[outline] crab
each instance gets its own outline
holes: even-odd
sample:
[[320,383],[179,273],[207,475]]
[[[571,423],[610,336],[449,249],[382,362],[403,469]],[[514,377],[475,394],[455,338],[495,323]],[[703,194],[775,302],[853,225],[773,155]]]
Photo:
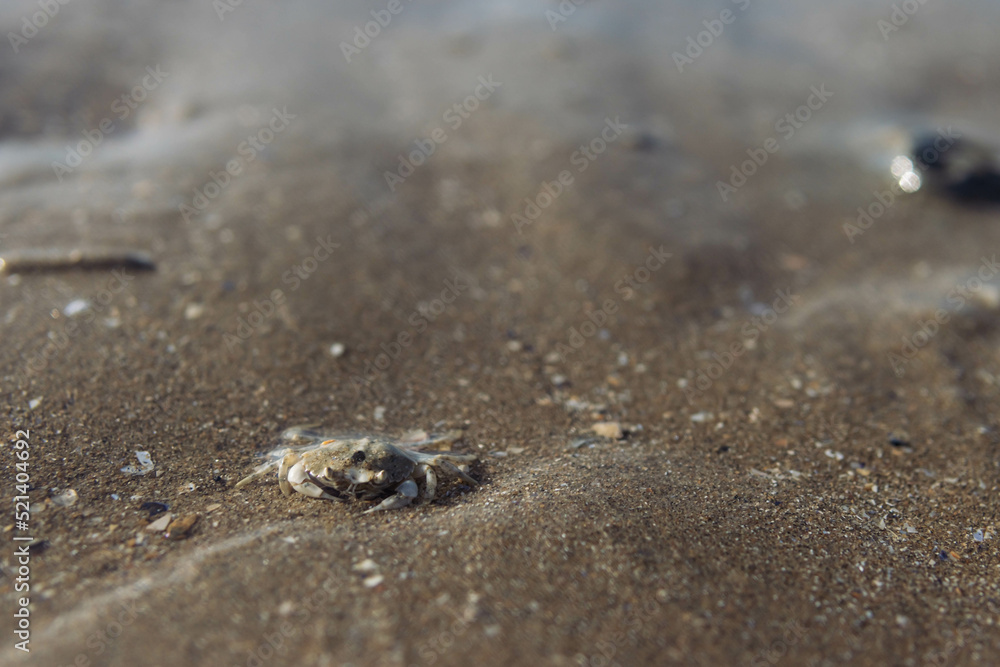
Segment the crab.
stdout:
[[238,490],[276,469],[280,490],[288,497],[294,491],[312,498],[346,501],[352,498],[364,500],[383,500],[364,513],[404,508],[419,498],[421,503],[429,502],[435,498],[439,470],[452,473],[474,487],[479,483],[467,473],[467,464],[475,460],[476,455],[442,451],[417,451],[430,444],[453,443],[462,438],[460,431],[429,439],[425,433],[396,440],[380,435],[338,435],[313,430],[309,427],[294,427],[284,432],[282,438],[286,443],[300,441],[306,444],[290,444],[276,448],[265,455],[269,460],[235,485]]

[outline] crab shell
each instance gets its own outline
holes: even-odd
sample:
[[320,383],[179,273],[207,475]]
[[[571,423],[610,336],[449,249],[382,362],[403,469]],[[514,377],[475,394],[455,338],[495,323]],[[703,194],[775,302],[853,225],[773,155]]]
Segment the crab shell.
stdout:
[[292,486],[298,491],[309,490],[308,481],[319,490],[332,489],[337,496],[346,495],[368,500],[373,499],[413,477],[418,464],[418,458],[409,456],[407,452],[386,441],[365,438],[358,441],[333,440],[322,443],[317,449],[306,452],[288,469],[287,483],[279,470],[279,482],[287,495],[292,489],[286,490],[285,484]]
[[237,489],[258,478],[277,465],[279,485],[284,495],[291,495],[293,491],[315,498],[342,500],[353,498],[368,500],[383,498],[382,502],[367,512],[403,508],[421,496],[417,481],[423,481],[422,502],[430,502],[435,496],[437,485],[437,470],[446,470],[472,485],[479,483],[457,465],[475,460],[475,455],[441,451],[425,452],[397,445],[387,439],[378,436],[325,441],[313,446],[280,449],[273,454],[281,459],[266,464],[237,484]]

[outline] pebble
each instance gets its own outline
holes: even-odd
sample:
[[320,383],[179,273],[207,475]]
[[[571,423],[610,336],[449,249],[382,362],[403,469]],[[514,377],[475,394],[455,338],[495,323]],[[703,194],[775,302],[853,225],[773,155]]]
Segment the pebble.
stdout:
[[148,517],[150,519],[170,510],[169,505],[159,502],[152,501],[150,502],[145,502],[140,505],[140,510],[148,512]]
[[185,319],[190,320],[198,319],[204,314],[205,306],[199,303],[189,303],[185,309]]
[[690,416],[690,421],[699,423],[708,421],[713,418],[713,413],[709,412],[699,412]]
[[65,306],[63,310],[63,314],[68,317],[71,317],[87,309],[90,305],[89,301],[82,299],[75,299]]
[[61,507],[68,507],[74,505],[78,499],[78,493],[73,489],[69,489],[51,498],[52,503]]
[[374,573],[378,568],[377,562],[369,558],[359,562],[352,566],[352,570],[363,573]]
[[190,536],[192,530],[200,518],[198,514],[188,514],[173,521],[167,526],[166,539],[179,540],[185,539]]
[[330,354],[335,358],[339,358],[343,356],[346,351],[346,346],[342,343],[338,342],[332,344],[330,348]]
[[385,416],[386,408],[383,406],[379,406],[374,409],[374,419],[377,421],[383,421]]
[[31,399],[29,402],[29,409],[34,409],[40,405],[42,401],[43,400],[39,397],[40,398]]
[[369,576],[363,580],[363,585],[368,588],[372,588],[376,587],[384,581],[384,576],[379,574],[377,575]]
[[616,440],[621,440],[624,436],[624,432],[619,422],[601,422],[593,425],[591,428],[593,432],[600,436]]
[[167,512],[158,519],[152,522],[145,527],[145,530],[149,532],[160,532],[166,530],[170,523],[172,518],[172,513]]

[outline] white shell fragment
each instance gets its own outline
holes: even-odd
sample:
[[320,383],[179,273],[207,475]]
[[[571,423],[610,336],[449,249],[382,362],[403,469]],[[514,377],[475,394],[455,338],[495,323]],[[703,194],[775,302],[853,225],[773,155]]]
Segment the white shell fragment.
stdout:
[[68,489],[59,494],[52,497],[51,502],[56,505],[62,507],[68,507],[74,505],[78,499],[78,493],[73,489]]
[[146,526],[145,530],[149,532],[162,532],[167,530],[173,516],[170,512],[166,512],[159,518]]
[[154,464],[148,451],[137,451],[136,456],[141,467],[130,465],[121,468],[122,472],[129,475],[145,475],[154,469]]

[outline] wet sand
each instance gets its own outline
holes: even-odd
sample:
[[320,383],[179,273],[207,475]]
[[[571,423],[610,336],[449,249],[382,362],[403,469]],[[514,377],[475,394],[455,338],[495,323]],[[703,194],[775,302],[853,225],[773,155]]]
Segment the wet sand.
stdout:
[[[552,31],[543,11],[510,5],[475,20],[478,4],[407,5],[349,64],[338,45],[381,4],[334,12],[303,1],[278,10],[245,4],[220,20],[210,8],[178,2],[176,10],[106,2],[85,27],[72,27],[71,4],[7,63],[1,105],[26,111],[3,125],[1,253],[34,248],[113,247],[150,252],[156,270],[44,270],[0,275],[0,356],[9,436],[1,446],[6,494],[15,494],[15,430],[28,430],[32,536],[44,541],[31,555],[31,654],[15,650],[11,621],[18,599],[13,517],[3,521],[1,663],[36,665],[456,665],[463,664],[986,665],[1000,655],[997,530],[1000,276],[988,275],[1000,241],[995,209],[964,207],[929,190],[897,195],[859,236],[844,229],[890,189],[888,162],[914,130],[953,126],[982,143],[1000,145],[988,111],[997,87],[984,68],[997,53],[986,31],[934,42],[956,25],[988,25],[993,12],[953,18],[929,4],[887,40],[876,25],[892,8],[792,9],[780,27],[766,8],[748,7],[685,72],[671,58],[717,9],[586,6]],[[463,428],[477,489],[449,481],[431,505],[365,516],[366,503],[337,504],[281,495],[275,478],[234,490],[286,427],[305,423],[390,434]],[[102,144],[60,182],[51,165],[107,116],[117,119]],[[154,518],[145,503],[165,503],[174,516],[200,516],[189,537],[173,540],[144,529]],[[771,137],[780,147],[724,201],[717,185]],[[788,138],[775,124],[823,83],[834,93]],[[123,120],[111,108],[158,63],[169,75]],[[398,165],[437,130],[446,136],[412,173]],[[600,422],[619,422],[628,431],[620,441],[591,437]],[[502,84],[456,112],[491,73]],[[124,474],[147,451],[156,468],[143,476]],[[232,159],[241,169],[214,193]],[[2,18],[19,27],[24,9]]]

